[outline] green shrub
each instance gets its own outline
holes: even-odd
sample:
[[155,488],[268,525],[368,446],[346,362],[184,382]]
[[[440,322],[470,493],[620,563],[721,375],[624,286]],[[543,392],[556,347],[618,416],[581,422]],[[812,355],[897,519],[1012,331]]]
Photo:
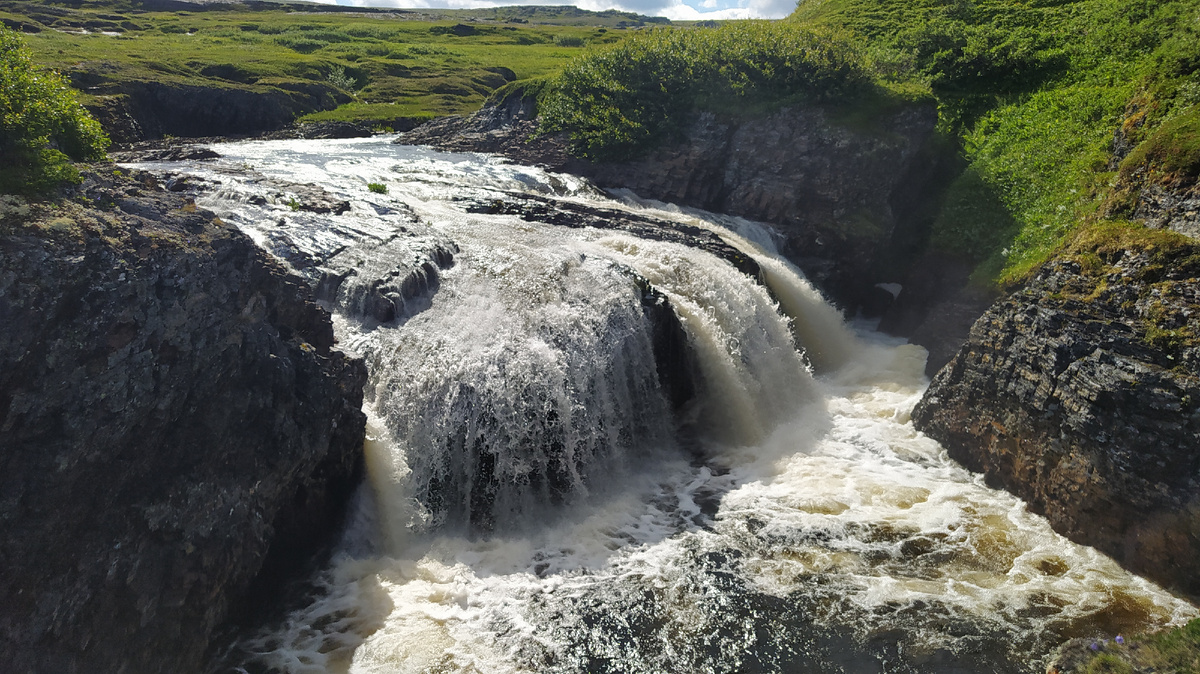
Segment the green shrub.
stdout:
[[326,79],[329,83],[338,88],[347,91],[353,91],[359,88],[358,79],[351,74],[348,74],[345,67],[339,65],[335,65],[331,67]]
[[830,36],[788,23],[749,21],[712,28],[680,30],[661,28],[640,32],[609,48],[589,52],[568,64],[543,110],[545,129],[570,131],[573,154],[597,160],[622,159],[643,152],[680,130],[695,110],[736,111],[750,105],[798,97],[813,101],[831,100],[864,89],[871,81],[849,45]]
[[29,52],[16,32],[0,27],[0,157],[5,157],[0,172],[0,192],[34,192],[46,190],[64,181],[78,181],[78,174],[68,160],[94,160],[103,158],[109,142],[100,125],[84,110],[60,74],[35,67]]
[[909,49],[915,55],[917,64],[929,78],[933,90],[940,94],[1010,93],[1034,89],[1049,77],[1065,69],[1067,60],[1063,51],[1054,48],[1055,42],[1050,35],[1033,27],[1005,25],[1001,22],[972,25],[958,19],[938,17],[909,30],[901,37],[900,45]]
[[367,187],[369,191],[373,193],[384,194],[388,194],[388,188],[386,184],[378,183],[368,183]]
[[556,46],[563,47],[582,47],[585,45],[585,41],[582,37],[574,36],[561,35],[555,37],[554,41]]

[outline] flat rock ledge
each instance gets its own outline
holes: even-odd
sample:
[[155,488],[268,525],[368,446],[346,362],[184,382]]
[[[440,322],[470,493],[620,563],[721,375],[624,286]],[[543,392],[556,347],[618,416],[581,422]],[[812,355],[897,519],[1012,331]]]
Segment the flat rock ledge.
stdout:
[[213,637],[228,625],[245,619],[256,600],[267,596],[332,539],[341,523],[343,506],[361,477],[363,363],[336,351],[328,314],[312,301],[310,288],[237,231],[143,173],[130,177],[107,165],[88,172],[84,185],[51,206],[0,195],[0,410],[0,659],[6,671],[45,673],[185,673],[202,671]]
[[1073,540],[1099,548],[1131,570],[1193,597],[1200,596],[1200,347],[1200,256],[1193,245],[1168,258],[1129,249],[1083,263],[1065,258],[1045,266],[1024,289],[993,305],[972,327],[969,338],[948,366],[940,371],[912,415],[917,428],[944,444],[952,457],[1027,501],[1031,510],[1045,515],[1054,528]]

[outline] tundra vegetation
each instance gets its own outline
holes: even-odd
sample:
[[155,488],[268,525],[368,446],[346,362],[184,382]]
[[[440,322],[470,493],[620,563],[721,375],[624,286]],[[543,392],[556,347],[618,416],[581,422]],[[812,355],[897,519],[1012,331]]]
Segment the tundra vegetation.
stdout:
[[666,21],[622,12],[587,12],[568,7],[513,7],[496,9],[395,11],[279,3],[196,5],[194,11],[149,11],[166,3],[107,0],[79,2],[0,0],[0,22],[22,32],[36,61],[61,72],[83,93],[82,101],[89,106],[102,105],[106,96],[119,96],[124,83],[144,81],[260,91],[311,91],[315,85],[333,88],[345,103],[334,110],[311,109],[305,120],[345,120],[388,126],[477,110],[492,91],[509,81],[554,73],[586,46],[617,42],[628,28]]
[[[941,131],[962,156],[962,170],[946,192],[929,245],[977,264],[975,282],[1005,287],[1023,281],[1035,267],[1062,250],[1078,228],[1129,217],[1127,196],[1118,200],[1120,177],[1148,168],[1159,177],[1195,178],[1200,162],[1200,3],[1195,0],[1041,0],[1030,3],[1000,0],[803,0],[787,21],[741,23],[710,29],[644,31],[617,45],[591,49],[564,69],[555,87],[543,88],[542,100],[546,129],[570,131],[576,153],[599,159],[626,159],[671,137],[700,109],[727,114],[800,103],[823,105],[850,123],[881,104],[928,95],[939,104]],[[1133,151],[1123,158],[1113,138]]]
[[78,181],[79,175],[70,160],[91,160],[103,157],[109,141],[100,126],[77,101],[75,93],[58,73],[35,66],[30,53],[17,33],[0,26],[0,156],[3,160],[0,170],[0,193],[18,193],[41,192],[64,182]]

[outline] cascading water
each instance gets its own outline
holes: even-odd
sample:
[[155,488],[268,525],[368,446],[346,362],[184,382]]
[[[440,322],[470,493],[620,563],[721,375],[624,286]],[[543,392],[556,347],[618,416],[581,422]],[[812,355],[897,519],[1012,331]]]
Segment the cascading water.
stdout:
[[[751,223],[634,199],[610,200],[573,178],[475,156],[444,154],[371,140],[232,143],[215,162],[142,166],[188,174],[213,186],[199,199],[305,274],[332,309],[341,346],[366,357],[370,369],[368,479],[335,561],[315,579],[314,598],[270,630],[234,648],[229,659],[250,672],[1036,672],[1053,645],[1073,636],[1106,636],[1187,619],[1196,610],[1093,551],[1063,540],[1011,495],[988,488],[910,426],[907,418],[925,383],[923,350],[846,326],[792,267],[772,253],[770,232]],[[710,252],[667,237],[634,236],[632,228],[567,226],[550,216],[554,202],[715,232],[756,261],[759,280]],[[300,211],[288,183],[314,182],[350,209],[341,215]],[[500,203],[524,194],[554,197],[522,216]],[[385,183],[389,194],[369,193],[367,182]]]

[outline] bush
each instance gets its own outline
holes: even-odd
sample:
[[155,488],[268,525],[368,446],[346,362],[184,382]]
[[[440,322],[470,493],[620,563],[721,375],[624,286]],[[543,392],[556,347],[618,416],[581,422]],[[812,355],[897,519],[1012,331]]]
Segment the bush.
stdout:
[[369,191],[373,193],[384,194],[388,194],[388,188],[386,184],[378,183],[368,183],[367,187]]
[[901,46],[909,48],[916,57],[917,63],[930,78],[933,90],[939,94],[1005,94],[1035,89],[1048,78],[1066,68],[1067,60],[1063,52],[1054,48],[1054,43],[1050,36],[1034,28],[1004,25],[1000,22],[971,25],[960,20],[938,17],[906,32],[901,39]]
[[623,159],[645,151],[680,130],[695,110],[735,111],[753,105],[797,97],[815,101],[832,100],[865,88],[871,80],[846,42],[795,25],[761,21],[749,21],[712,28],[682,30],[662,28],[640,32],[607,49],[589,52],[567,64],[543,110],[545,130],[569,130],[574,154],[597,160]]
[[78,174],[68,160],[95,160],[103,158],[109,141],[99,124],[80,105],[62,77],[57,72],[36,69],[28,50],[17,32],[0,27],[0,156],[5,157],[0,172],[0,192],[37,192],[49,189],[65,181],[78,181]]
[[354,75],[347,73],[345,67],[338,65],[332,65],[326,79],[330,84],[340,89],[347,91],[353,91],[359,89],[358,80]]

